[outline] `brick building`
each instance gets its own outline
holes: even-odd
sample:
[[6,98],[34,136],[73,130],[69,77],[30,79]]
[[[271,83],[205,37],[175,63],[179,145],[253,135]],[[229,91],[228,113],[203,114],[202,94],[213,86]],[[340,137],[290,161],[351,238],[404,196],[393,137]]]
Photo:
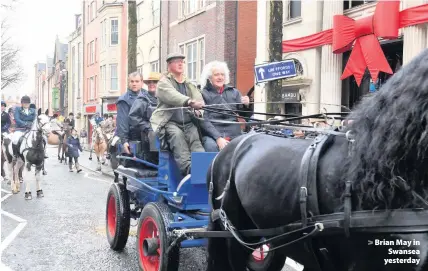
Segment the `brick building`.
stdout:
[[246,93],[254,84],[254,75],[253,70],[256,54],[256,31],[257,1],[223,1],[201,0],[186,0],[184,1],[161,1],[161,47],[160,68],[161,72],[166,71],[166,56],[172,52],[179,51],[186,56],[186,63],[185,72],[187,77],[197,85],[202,70],[205,64],[214,60],[226,61],[230,70],[231,84],[237,87],[242,93]]

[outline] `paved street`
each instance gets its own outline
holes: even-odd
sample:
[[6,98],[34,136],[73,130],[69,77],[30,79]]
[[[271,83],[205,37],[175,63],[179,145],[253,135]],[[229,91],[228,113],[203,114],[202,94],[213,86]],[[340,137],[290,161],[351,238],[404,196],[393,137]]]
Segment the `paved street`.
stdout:
[[[29,201],[24,200],[25,187],[21,187],[21,192],[16,195],[10,194],[10,186],[2,181],[1,204],[2,211],[1,220],[1,242],[2,264],[13,270],[122,270],[138,270],[137,254],[135,246],[136,238],[136,226],[132,227],[127,246],[123,252],[119,253],[112,251],[109,247],[105,234],[105,213],[106,197],[112,178],[106,175],[84,168],[81,173],[68,172],[68,166],[59,164],[56,155],[56,149],[49,148],[50,157],[47,161],[46,169],[49,174],[43,178],[42,187],[45,197],[40,199],[35,197],[35,182],[31,181],[33,200]],[[181,256],[180,271],[186,271],[205,270],[205,254],[203,249],[181,249]],[[84,152],[80,158],[81,162],[85,167],[95,169],[95,155],[92,162],[88,160],[89,153]],[[109,174],[109,167],[103,167],[104,173]],[[130,225],[137,225],[136,221],[132,220]],[[0,265],[0,270],[7,270],[4,266]]]

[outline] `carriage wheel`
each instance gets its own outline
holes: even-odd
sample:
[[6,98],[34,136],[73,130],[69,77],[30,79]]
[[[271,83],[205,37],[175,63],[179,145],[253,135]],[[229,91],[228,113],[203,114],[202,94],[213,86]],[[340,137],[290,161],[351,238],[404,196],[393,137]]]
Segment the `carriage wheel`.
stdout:
[[149,271],[177,271],[179,264],[179,246],[173,248],[167,255],[166,251],[171,243],[172,241],[168,236],[166,231],[170,222],[174,219],[172,214],[166,205],[158,202],[148,203],[144,208],[141,214],[138,225],[137,240],[136,242],[139,259],[140,270]]
[[[280,270],[284,264],[284,260],[282,256],[277,254],[276,251],[269,251],[269,244],[265,244],[253,252],[250,256],[247,266],[250,271],[261,271],[276,270]],[[278,255],[278,257],[274,256]]]
[[113,183],[110,188],[107,198],[106,215],[106,231],[107,239],[109,243],[111,248],[116,251],[121,250],[125,247],[128,238],[130,226],[130,209],[129,198],[128,193],[124,185],[120,183]]

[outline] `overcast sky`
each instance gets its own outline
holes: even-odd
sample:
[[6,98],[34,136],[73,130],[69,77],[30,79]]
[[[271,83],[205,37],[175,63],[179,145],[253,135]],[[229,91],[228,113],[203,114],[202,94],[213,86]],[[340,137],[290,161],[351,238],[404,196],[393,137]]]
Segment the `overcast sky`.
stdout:
[[[21,95],[26,94],[30,94],[34,89],[34,64],[40,61],[45,62],[46,56],[53,56],[54,52],[54,43],[57,34],[63,40],[68,43],[68,36],[74,31],[75,23],[75,14],[81,14],[82,0],[16,0],[19,2],[15,6],[13,11],[8,11],[7,16],[9,24],[12,28],[8,35],[13,36],[13,42],[21,48],[21,64],[25,73],[22,79],[22,83],[16,86],[7,89],[5,93],[12,93],[19,91]],[[3,3],[11,0],[1,0]]]

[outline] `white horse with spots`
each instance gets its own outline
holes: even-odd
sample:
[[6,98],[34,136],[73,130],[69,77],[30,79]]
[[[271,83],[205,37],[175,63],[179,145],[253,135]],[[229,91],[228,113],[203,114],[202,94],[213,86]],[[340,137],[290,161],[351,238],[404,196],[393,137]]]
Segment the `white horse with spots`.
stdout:
[[41,109],[38,110],[38,115],[35,119],[30,130],[28,131],[17,131],[4,137],[2,149],[6,158],[6,162],[8,166],[8,172],[13,175],[11,185],[12,193],[16,194],[16,193],[20,192],[20,184],[18,175],[18,171],[22,166],[26,165],[26,167],[23,171],[24,178],[26,185],[25,199],[29,200],[32,199],[28,175],[31,170],[31,166],[35,165],[36,189],[37,197],[43,197],[43,192],[40,185],[42,176],[41,172],[44,166],[45,154],[45,148],[44,135],[48,135],[51,130],[51,126],[49,118],[46,110],[45,114],[41,114]]

